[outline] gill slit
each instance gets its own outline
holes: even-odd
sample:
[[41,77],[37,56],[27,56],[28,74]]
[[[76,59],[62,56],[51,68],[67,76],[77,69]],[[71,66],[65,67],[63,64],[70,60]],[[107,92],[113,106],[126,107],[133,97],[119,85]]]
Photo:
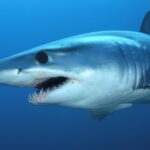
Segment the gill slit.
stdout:
[[123,48],[121,47],[119,47],[120,53],[121,51],[122,56],[124,59],[126,66],[127,70],[126,68],[127,72],[127,85],[129,83],[130,79],[130,67],[128,59],[125,53]]

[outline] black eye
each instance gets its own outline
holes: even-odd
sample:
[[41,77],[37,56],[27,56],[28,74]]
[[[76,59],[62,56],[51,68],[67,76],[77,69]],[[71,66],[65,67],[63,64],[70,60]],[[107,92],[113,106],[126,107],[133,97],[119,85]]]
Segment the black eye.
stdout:
[[40,52],[36,55],[36,59],[39,63],[43,64],[46,64],[48,61],[48,55],[44,52]]

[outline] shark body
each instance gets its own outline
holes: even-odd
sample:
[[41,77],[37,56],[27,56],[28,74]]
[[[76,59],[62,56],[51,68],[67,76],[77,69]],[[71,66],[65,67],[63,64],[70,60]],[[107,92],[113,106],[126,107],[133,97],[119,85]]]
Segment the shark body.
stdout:
[[37,88],[37,91],[29,96],[29,102],[36,104],[53,104],[76,108],[88,109],[92,112],[93,116],[100,119],[115,111],[126,108],[138,103],[150,103],[150,36],[148,35],[150,32],[150,13],[148,12],[141,27],[141,32],[121,31],[107,31],[91,33],[75,36],[40,46],[13,56],[0,60],[0,83],[13,86],[24,87],[30,87]]

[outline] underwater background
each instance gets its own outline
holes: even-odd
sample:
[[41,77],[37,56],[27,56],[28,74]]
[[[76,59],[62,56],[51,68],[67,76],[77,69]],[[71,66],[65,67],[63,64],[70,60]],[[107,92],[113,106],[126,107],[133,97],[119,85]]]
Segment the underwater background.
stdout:
[[[82,110],[50,106],[35,106],[27,102],[27,98],[32,89],[8,87],[0,85],[0,150],[150,150],[150,105],[137,105],[131,108],[114,113],[105,119],[99,122],[92,119],[89,112]],[[150,8],[150,0],[0,0],[0,58],[6,57],[42,44],[46,43],[70,36],[83,33],[104,30],[129,30],[138,31],[141,23],[145,14]]]

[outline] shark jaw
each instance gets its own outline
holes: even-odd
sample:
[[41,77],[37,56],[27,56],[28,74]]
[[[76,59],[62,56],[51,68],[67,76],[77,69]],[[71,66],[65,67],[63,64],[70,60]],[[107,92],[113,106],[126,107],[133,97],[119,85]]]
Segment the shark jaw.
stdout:
[[33,104],[38,105],[56,104],[56,105],[75,108],[90,109],[95,109],[101,105],[105,105],[107,102],[112,100],[115,95],[115,100],[117,94],[120,89],[120,76],[115,68],[104,69],[100,69],[82,68],[83,69],[76,68],[72,68],[72,70],[58,69],[54,69],[47,67],[31,67],[31,68],[19,70],[20,69],[12,69],[1,71],[0,81],[4,84],[19,87],[24,87],[35,88],[36,92],[29,94],[28,101]]
[[[82,93],[81,91],[83,90],[82,79],[78,77],[80,76],[80,75],[74,72],[69,72],[61,70],[56,70],[44,68],[30,68],[32,69],[25,70],[21,72],[19,76],[23,76],[21,77],[25,79],[24,80],[21,86],[23,87],[27,87],[34,88],[37,90],[33,93],[29,94],[28,101],[33,104],[39,105],[44,104],[53,104],[66,105],[66,101],[70,103],[70,96],[71,98],[71,99],[76,100],[76,94],[78,93]],[[27,75],[28,77],[25,76]]]
[[44,103],[44,99],[46,99],[50,93],[51,93],[59,89],[60,89],[67,84],[72,81],[73,84],[73,79],[67,77],[61,76],[57,76],[59,77],[51,77],[45,80],[41,81],[35,85],[33,87],[37,89],[38,90],[34,93],[30,95],[29,96],[29,102],[36,104],[37,103],[42,103],[42,100]]
[[70,102],[70,99],[76,100],[76,94],[78,93],[82,93],[83,85],[82,87],[82,82],[78,73],[61,70],[51,69],[44,67],[35,67],[37,68],[32,68],[21,70],[16,69],[12,69],[1,71],[1,73],[0,80],[2,84],[7,85],[18,87],[21,87],[34,88],[36,91],[30,94],[29,93],[28,100],[29,102],[36,105],[41,104],[63,104],[67,101]]

